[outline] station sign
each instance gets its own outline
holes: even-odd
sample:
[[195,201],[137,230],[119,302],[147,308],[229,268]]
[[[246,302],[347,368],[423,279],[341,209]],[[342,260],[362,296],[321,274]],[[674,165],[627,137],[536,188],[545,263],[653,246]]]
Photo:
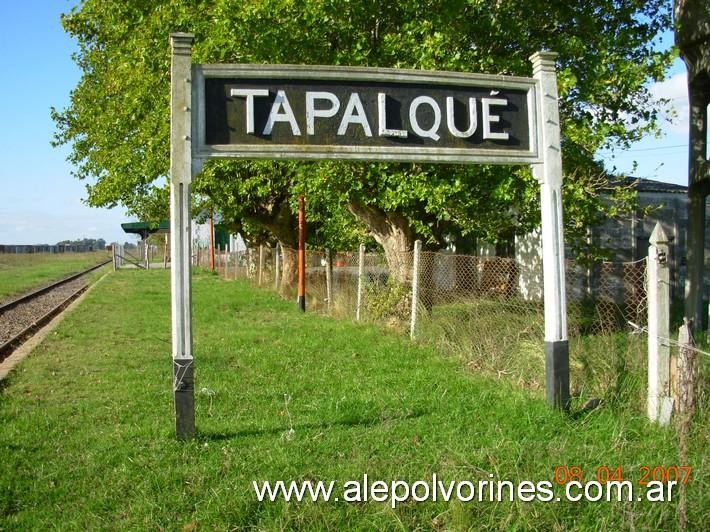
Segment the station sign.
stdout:
[[536,85],[533,79],[458,73],[404,70],[283,65],[193,65],[193,155],[197,158],[226,157],[233,158],[391,160],[469,163],[527,164],[540,162],[536,104]]

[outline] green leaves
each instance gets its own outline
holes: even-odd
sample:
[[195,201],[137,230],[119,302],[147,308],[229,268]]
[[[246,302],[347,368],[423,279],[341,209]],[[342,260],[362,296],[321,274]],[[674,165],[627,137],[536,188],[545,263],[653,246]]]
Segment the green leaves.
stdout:
[[[602,147],[623,146],[657,130],[658,111],[646,88],[648,81],[661,79],[675,52],[657,52],[653,41],[659,33],[670,28],[669,4],[664,0],[618,0],[486,2],[475,0],[413,0],[406,2],[383,2],[372,0],[204,0],[163,2],[159,0],[84,0],[61,20],[65,30],[79,42],[76,61],[84,73],[67,109],[51,112],[57,128],[54,144],[71,144],[75,175],[87,183],[88,203],[95,206],[122,204],[138,215],[162,209],[167,214],[165,183],[169,161],[169,32],[181,30],[195,33],[194,62],[295,63],[419,68],[531,76],[530,55],[539,50],[558,51],[560,108],[565,172],[565,216],[571,232],[599,221],[599,212],[616,213],[600,199],[602,168],[593,155]],[[208,165],[193,187],[235,224],[273,229],[276,223],[291,223],[297,194],[307,194],[314,244],[338,247],[362,238],[365,230],[348,212],[354,201],[404,219],[420,238],[439,243],[447,232],[490,238],[526,231],[538,222],[537,185],[525,168],[343,163],[221,162]]]

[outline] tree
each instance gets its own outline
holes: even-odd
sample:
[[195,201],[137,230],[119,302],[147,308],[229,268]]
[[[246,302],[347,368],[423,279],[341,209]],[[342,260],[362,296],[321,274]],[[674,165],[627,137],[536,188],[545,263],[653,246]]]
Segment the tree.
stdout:
[[675,40],[688,69],[688,88],[690,104],[690,117],[689,144],[690,148],[688,190],[689,201],[687,257],[688,269],[685,293],[685,316],[692,319],[697,326],[702,326],[704,319],[703,304],[705,257],[705,219],[706,199],[710,191],[710,164],[707,159],[708,106],[710,105],[710,7],[707,2],[696,0],[675,0]]
[[[70,107],[53,115],[58,127],[56,143],[72,143],[71,159],[77,166],[76,176],[88,180],[89,204],[131,203],[149,194],[154,182],[168,173],[168,32],[180,30],[195,32],[195,62],[298,63],[400,67],[467,71],[530,76],[529,56],[539,49],[558,51],[563,147],[567,178],[565,197],[568,212],[581,218],[567,216],[568,228],[579,233],[604,210],[598,188],[589,186],[603,170],[593,155],[600,147],[625,146],[656,128],[657,112],[644,83],[661,78],[672,54],[654,51],[654,36],[671,25],[667,4],[662,0],[591,0],[574,2],[445,0],[413,0],[409,2],[267,0],[260,2],[213,0],[185,2],[85,0],[63,19],[64,27],[80,42],[76,60],[85,73],[72,95]],[[324,217],[324,225],[347,222],[342,205],[367,227],[384,248],[395,277],[406,278],[400,266],[415,237],[436,245],[447,230],[492,237],[524,231],[538,220],[537,186],[527,169],[417,165],[357,164],[294,165],[288,179],[278,178],[283,163],[263,163],[258,166],[219,162],[195,183],[195,187],[222,200],[254,208],[248,220],[275,228],[287,202],[293,215],[294,193],[304,189],[314,193],[322,210],[339,213],[341,217]],[[234,180],[246,171],[255,187],[269,183],[269,197],[253,194],[253,187],[220,187],[216,181]],[[583,197],[588,208],[575,209],[568,200]],[[345,232],[328,228],[323,235]],[[318,187],[327,173],[327,186]]]

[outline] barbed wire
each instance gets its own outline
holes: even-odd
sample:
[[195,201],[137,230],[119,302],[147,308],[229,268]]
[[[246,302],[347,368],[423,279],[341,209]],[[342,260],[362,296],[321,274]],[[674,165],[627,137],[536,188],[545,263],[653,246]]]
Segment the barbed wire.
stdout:
[[[673,339],[658,335],[654,335],[657,339],[668,343],[668,346],[674,346],[692,351],[706,356],[710,356],[710,353],[709,353],[698,348],[687,344],[683,344]],[[648,328],[645,326],[641,326],[629,321],[626,322],[634,328],[633,334],[640,334],[644,333],[649,334]]]

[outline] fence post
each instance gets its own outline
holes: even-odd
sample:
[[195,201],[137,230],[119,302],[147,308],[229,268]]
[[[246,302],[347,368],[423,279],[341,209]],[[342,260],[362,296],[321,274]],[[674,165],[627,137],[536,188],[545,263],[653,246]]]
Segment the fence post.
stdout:
[[164,269],[167,269],[167,266],[169,254],[169,234],[165,232],[164,237],[164,258],[163,262],[164,266]]
[[264,248],[263,244],[259,244],[259,256],[258,279],[258,286],[260,287],[262,284],[263,277],[264,255]]
[[693,414],[696,400],[695,393],[696,384],[695,343],[692,331],[692,321],[684,317],[684,324],[679,328],[678,342],[680,347],[678,357],[678,411],[689,419]]
[[667,339],[669,338],[669,271],[667,259],[668,255],[668,238],[660,223],[657,223],[649,240],[650,244],[648,251],[648,286],[647,290],[648,298],[648,392],[647,411],[650,421],[658,421],[659,413],[662,401],[670,401],[670,351]]
[[360,321],[361,317],[361,313],[363,290],[364,259],[365,253],[365,245],[361,244],[359,248],[358,282],[357,295],[356,317],[356,321]]
[[112,247],[112,251],[113,267],[113,271],[117,271],[117,244],[113,242]]
[[325,267],[326,279],[326,286],[327,308],[328,313],[332,312],[331,311],[332,305],[332,260],[331,256],[330,249],[326,249],[326,263]]
[[275,274],[274,275],[275,279],[274,286],[275,291],[278,291],[279,287],[280,267],[279,253],[279,249],[280,243],[279,245],[278,241],[274,248],[274,258],[275,262],[274,269]]
[[410,338],[414,340],[415,336],[417,313],[419,285],[420,267],[421,241],[417,240],[414,245],[413,262],[412,292],[411,311]]

